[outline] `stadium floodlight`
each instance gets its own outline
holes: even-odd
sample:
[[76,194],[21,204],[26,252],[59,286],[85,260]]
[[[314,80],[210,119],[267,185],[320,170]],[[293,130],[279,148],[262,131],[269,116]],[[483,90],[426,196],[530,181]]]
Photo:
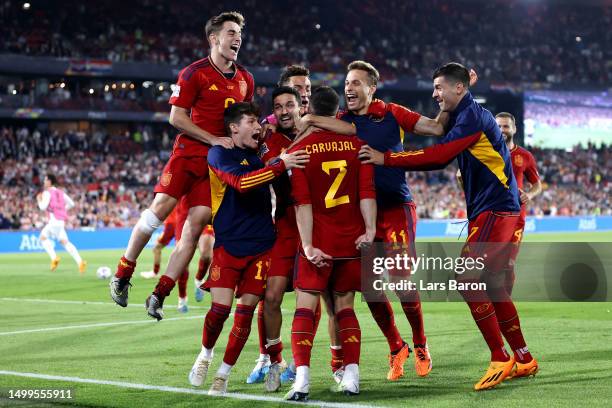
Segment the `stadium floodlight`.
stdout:
[[23,2],[23,10],[29,10],[31,8],[31,4],[29,2],[25,2],[24,4]]

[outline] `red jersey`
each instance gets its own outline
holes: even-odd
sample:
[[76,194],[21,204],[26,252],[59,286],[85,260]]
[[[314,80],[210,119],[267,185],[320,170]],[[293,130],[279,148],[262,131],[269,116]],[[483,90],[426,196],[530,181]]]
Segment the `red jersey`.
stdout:
[[[276,197],[276,204],[275,217],[277,220],[287,215],[294,216],[294,210],[289,208],[293,203],[291,196],[291,185],[288,174],[286,172],[273,182],[273,186]],[[289,136],[279,132],[275,132],[266,137],[265,141],[261,145],[259,153],[262,161],[266,163],[273,158],[277,157],[286,150],[293,141]]]
[[[523,190],[524,186],[524,179],[526,178],[529,183],[534,184],[540,179],[535,160],[532,154],[522,147],[517,145],[510,151],[511,157],[512,169],[517,182],[517,185],[519,189]],[[525,205],[521,204],[521,216],[525,218],[526,212]]]
[[[199,127],[213,135],[219,137],[226,136],[224,127],[223,114],[225,108],[234,102],[251,101],[254,91],[254,78],[242,65],[234,64],[235,70],[232,76],[227,76],[207,57],[192,64],[180,71],[177,83],[168,103],[191,111],[191,120]],[[209,148],[206,144],[181,133],[176,138],[173,150],[173,155],[188,156],[206,156]]]
[[376,197],[374,183],[374,166],[360,163],[357,152],[364,143],[354,136],[346,136],[326,131],[318,131],[309,135],[292,147],[291,151],[303,149],[310,154],[310,160],[304,169],[292,169],[291,181],[293,197],[297,205],[311,204],[313,215],[313,246],[334,257],[354,257],[360,255],[354,243],[358,237],[366,231],[359,203],[361,199]]

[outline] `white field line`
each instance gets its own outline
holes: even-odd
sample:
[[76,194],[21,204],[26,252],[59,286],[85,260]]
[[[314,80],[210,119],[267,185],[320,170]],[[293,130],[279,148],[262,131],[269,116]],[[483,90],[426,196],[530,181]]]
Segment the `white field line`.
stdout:
[[[0,336],[45,332],[58,331],[74,329],[82,329],[98,327],[116,326],[125,325],[138,324],[157,323],[157,320],[150,319],[148,320],[122,321],[116,322],[92,323],[75,325],[52,327],[34,329],[30,329],[6,332],[0,332]],[[164,318],[163,321],[191,320],[192,319],[204,319],[203,315],[198,315],[196,316],[180,317],[168,318]]]
[[[47,380],[103,385],[107,385],[126,388],[188,394],[207,395],[207,391],[190,388],[184,388],[133,383],[92,379],[41,374],[0,370],[0,375],[33,378]],[[285,401],[281,398],[261,395],[255,395],[240,393],[226,393],[224,396],[214,398],[227,398],[241,400],[259,401],[281,403],[317,406],[329,408],[374,408],[377,406],[359,404],[339,403],[313,400],[306,402],[293,402]]]
[[[29,298],[1,297],[0,301],[20,302],[43,303],[69,304],[88,305],[110,305],[117,306],[114,302],[89,301],[67,300],[45,299]],[[137,303],[128,304],[128,307],[133,307],[144,308],[144,304]],[[208,309],[208,307],[202,306],[195,306],[189,305],[189,309]],[[176,307],[176,304],[165,304],[164,307]]]

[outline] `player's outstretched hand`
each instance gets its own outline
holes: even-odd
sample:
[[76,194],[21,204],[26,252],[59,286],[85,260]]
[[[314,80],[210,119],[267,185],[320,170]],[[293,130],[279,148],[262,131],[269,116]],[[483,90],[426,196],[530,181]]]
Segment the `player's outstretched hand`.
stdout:
[[384,165],[384,153],[378,151],[372,148],[368,144],[361,147],[359,153],[359,157],[362,162],[367,164],[369,163],[379,165]]
[[217,145],[221,146],[227,149],[230,149],[234,147],[234,145],[233,140],[229,137],[217,137],[212,139],[210,143],[214,146]]
[[325,261],[333,258],[318,248],[316,248],[311,246],[307,246],[303,249],[308,260],[316,266],[319,267],[328,266],[329,264]]
[[375,238],[375,231],[369,231],[365,230],[367,231],[359,237],[358,237],[356,241],[355,240],[356,247],[358,250],[365,249],[369,248],[372,244]]
[[279,157],[285,164],[286,169],[299,168],[304,168],[305,164],[307,164],[309,160],[309,154],[304,150],[299,150],[292,153],[283,152]]
[[520,200],[521,204],[524,204],[531,200],[530,196],[525,192],[523,190],[519,189],[520,195]]
[[469,72],[469,78],[470,78],[469,82],[469,86],[473,86],[477,83],[478,79],[478,76],[475,70],[474,69],[470,69]]

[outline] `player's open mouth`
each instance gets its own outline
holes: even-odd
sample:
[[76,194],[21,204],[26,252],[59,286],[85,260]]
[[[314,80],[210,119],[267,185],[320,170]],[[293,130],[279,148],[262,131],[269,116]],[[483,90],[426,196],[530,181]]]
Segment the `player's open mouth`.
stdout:
[[260,137],[260,131],[255,132],[252,136],[253,140],[258,141]]
[[233,45],[229,47],[231,48],[230,49],[235,52],[238,53],[240,46],[238,45]]
[[290,121],[291,117],[290,115],[283,115],[280,117],[280,121],[282,122],[286,122]]
[[357,101],[357,96],[354,94],[346,94],[346,98],[348,103],[351,103]]

